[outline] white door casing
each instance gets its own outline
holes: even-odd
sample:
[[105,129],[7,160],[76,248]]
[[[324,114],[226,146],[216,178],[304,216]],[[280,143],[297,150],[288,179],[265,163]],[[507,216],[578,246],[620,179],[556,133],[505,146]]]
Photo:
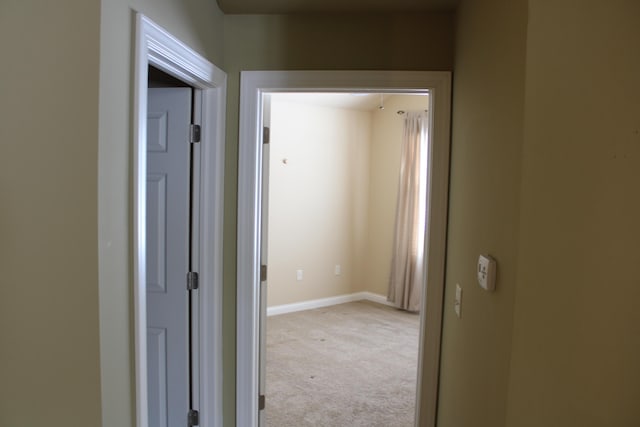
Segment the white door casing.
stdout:
[[136,14],[136,31],[134,87],[133,143],[133,276],[135,363],[136,423],[137,427],[154,427],[148,421],[147,364],[147,308],[146,299],[147,253],[146,248],[147,142],[147,95],[148,68],[150,64],[194,88],[193,121],[202,126],[201,142],[194,149],[198,163],[192,166],[199,184],[194,190],[193,229],[198,231],[193,243],[197,257],[192,260],[192,267],[200,273],[199,302],[194,309],[196,320],[194,326],[201,338],[194,357],[199,375],[194,384],[200,401],[194,403],[200,410],[200,427],[222,427],[222,250],[224,185],[226,74],[217,67],[142,14]]
[[[270,142],[265,140],[270,133],[271,127],[271,96],[264,93],[262,101],[262,125],[263,129],[262,140],[262,188],[261,221],[261,247],[260,249],[261,267],[267,268],[268,264],[268,227],[269,195],[268,190],[270,155]],[[267,395],[266,382],[266,321],[268,286],[268,271],[267,277],[260,282],[260,329],[259,334],[260,338],[259,355],[259,393],[265,400]],[[259,425],[265,425],[266,419],[264,410],[259,412]]]
[[451,74],[447,72],[350,71],[254,71],[241,73],[238,194],[237,295],[236,424],[245,427],[259,427],[261,420],[258,409],[258,397],[261,391],[260,375],[261,369],[261,341],[262,295],[260,281],[261,249],[264,245],[262,232],[263,158],[262,129],[263,125],[262,104],[264,95],[273,92],[363,92],[430,93],[430,130],[429,177],[427,222],[429,226],[425,240],[425,253],[428,269],[423,297],[418,370],[418,384],[416,396],[416,426],[435,427],[436,419],[444,278],[450,137],[450,114]]
[[191,121],[191,88],[150,88],[148,92],[147,161],[147,317],[149,424],[158,427],[182,427],[190,407],[189,390],[191,382],[189,364],[190,353],[189,327],[190,315],[186,277],[189,267],[190,161],[189,129]]

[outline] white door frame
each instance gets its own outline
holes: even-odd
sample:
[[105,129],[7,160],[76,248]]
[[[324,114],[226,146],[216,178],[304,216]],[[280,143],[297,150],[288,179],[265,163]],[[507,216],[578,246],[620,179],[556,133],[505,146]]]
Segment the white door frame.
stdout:
[[146,287],[146,165],[147,103],[148,66],[152,65],[195,88],[194,116],[196,123],[202,126],[201,142],[199,146],[201,163],[195,167],[200,179],[199,208],[195,214],[199,219],[198,259],[193,262],[199,267],[200,280],[198,320],[201,339],[196,358],[199,362],[200,425],[204,427],[222,427],[222,421],[222,246],[223,212],[226,74],[221,70],[142,14],[138,13],[136,17],[136,30],[133,129],[133,236],[135,361],[136,421],[137,427],[148,427]]
[[436,427],[436,420],[444,283],[450,140],[451,72],[395,71],[253,71],[241,73],[239,140],[239,156],[237,242],[237,320],[236,425],[247,427],[258,427],[259,361],[260,250],[261,246],[262,154],[262,125],[261,108],[263,94],[270,92],[417,92],[430,92],[430,138],[432,142],[430,151],[426,249],[428,270],[423,301],[424,313],[421,317],[421,326],[416,405],[416,426]]

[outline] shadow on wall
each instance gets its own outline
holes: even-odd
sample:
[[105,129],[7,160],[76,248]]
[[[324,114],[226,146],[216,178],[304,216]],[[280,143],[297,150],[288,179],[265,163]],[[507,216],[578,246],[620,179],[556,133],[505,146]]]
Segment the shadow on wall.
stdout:
[[380,70],[451,70],[453,61],[453,13],[431,13],[397,14],[248,15],[229,15],[225,17],[225,65],[231,75],[234,70]]

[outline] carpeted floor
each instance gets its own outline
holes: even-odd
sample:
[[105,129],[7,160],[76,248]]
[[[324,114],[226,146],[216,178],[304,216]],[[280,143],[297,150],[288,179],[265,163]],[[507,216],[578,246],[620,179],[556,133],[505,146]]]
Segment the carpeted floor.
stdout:
[[415,392],[417,371],[419,316],[370,302],[362,301],[323,308],[269,317],[267,325],[266,427],[376,427],[409,427],[414,425]]

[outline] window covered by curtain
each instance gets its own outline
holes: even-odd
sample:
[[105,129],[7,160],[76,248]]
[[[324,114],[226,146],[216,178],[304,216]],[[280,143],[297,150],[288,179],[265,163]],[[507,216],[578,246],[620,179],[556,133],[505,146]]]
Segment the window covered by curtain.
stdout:
[[428,115],[424,112],[407,112],[405,118],[402,147],[400,174],[393,245],[393,253],[388,294],[388,300],[393,303],[399,308],[409,311],[420,311],[425,270],[424,259],[424,249],[426,225],[426,216],[428,153]]

